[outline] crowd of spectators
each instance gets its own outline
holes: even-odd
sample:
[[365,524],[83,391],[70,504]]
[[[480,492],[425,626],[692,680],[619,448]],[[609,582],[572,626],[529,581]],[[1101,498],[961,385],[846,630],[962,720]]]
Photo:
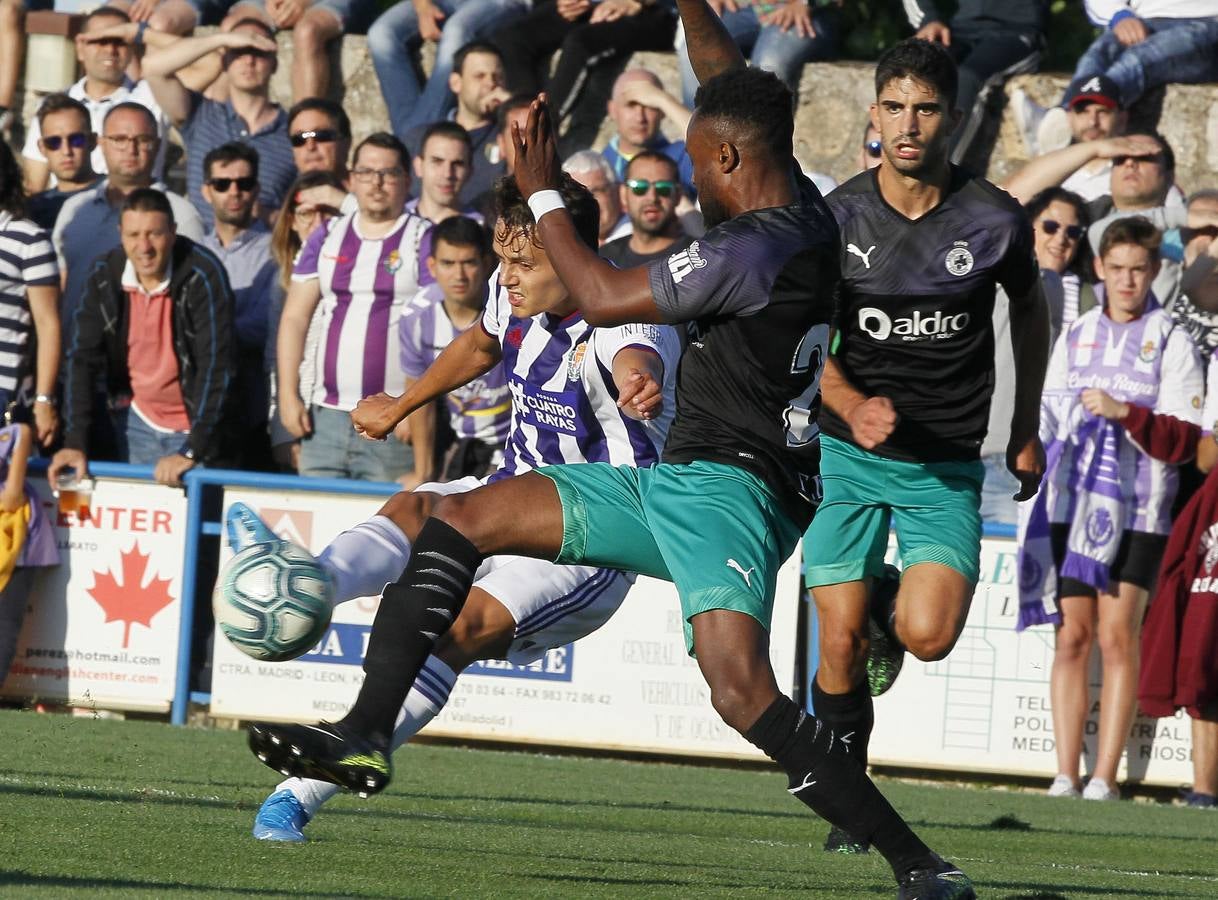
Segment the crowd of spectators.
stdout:
[[[74,43],[83,78],[44,100],[28,123],[13,119],[27,0],[0,0],[0,134],[25,133],[20,155],[0,139],[0,402],[28,431],[0,431],[0,451],[53,453],[51,479],[101,458],[147,464],[169,485],[195,465],[293,471],[306,476],[421,482],[487,473],[499,463],[511,400],[503,379],[489,376],[408,418],[383,444],[358,439],[346,417],[362,396],[402,392],[457,335],[477,322],[492,268],[489,198],[496,178],[513,172],[512,125],[522,125],[533,95],[545,89],[560,121],[564,168],[599,201],[601,254],[623,267],[645,264],[684,247],[703,230],[683,141],[669,139],[689,122],[695,86],[672,0],[402,0],[378,15],[372,0],[117,0],[86,15]],[[1130,106],[1168,82],[1218,81],[1218,0],[1087,0],[1086,9],[1101,32],[1079,63],[1059,106],[1044,110],[1018,90],[1011,101],[1033,158],[1003,186],[1027,208],[1057,341],[1043,403],[1042,437],[1051,450],[1045,491],[1020,512],[1003,455],[1013,394],[1007,299],[999,292],[993,309],[998,364],[982,512],[990,523],[1023,523],[1024,616],[1059,626],[1052,689],[1060,772],[1052,793],[1079,794],[1087,654],[1097,638],[1105,661],[1099,754],[1085,797],[1110,799],[1136,696],[1139,627],[1177,508],[1214,463],[1218,383],[1203,384],[1218,336],[1218,183],[1178,185],[1173,150],[1162,134],[1130,126]],[[1046,6],[1041,0],[963,1],[949,18],[930,0],[907,0],[910,29],[949,48],[961,70],[954,161],[967,158],[994,94],[1013,74],[1036,70],[1046,45]],[[746,56],[798,89],[804,63],[839,53],[840,2],[710,0]],[[332,41],[364,30],[389,113],[383,129],[354,143],[348,113],[329,98]],[[632,51],[675,49],[683,79],[677,98],[647,69],[626,67]],[[293,31],[290,110],[271,99],[278,31]],[[868,123],[857,146],[860,171],[881,163],[880,134]],[[1198,773],[1197,806],[1216,802],[1217,750]],[[1217,748],[1213,706],[1197,728]],[[604,148],[590,148],[607,118],[613,133]],[[434,42],[434,63],[425,74],[420,50]],[[197,25],[220,25],[210,35],[191,35]],[[15,503],[6,481],[0,513]],[[808,172],[825,192],[833,180]]]

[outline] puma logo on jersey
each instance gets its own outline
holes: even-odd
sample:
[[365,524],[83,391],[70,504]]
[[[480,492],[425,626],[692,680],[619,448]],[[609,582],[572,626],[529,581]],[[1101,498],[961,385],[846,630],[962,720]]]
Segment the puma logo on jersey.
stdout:
[[740,574],[746,582],[746,585],[751,588],[751,573],[755,571],[755,567],[751,567],[746,571],[735,559],[729,558],[726,562],[727,567],[731,568]]
[[863,261],[865,268],[870,269],[869,255],[876,249],[876,245],[872,245],[868,250],[864,252],[854,243],[847,244],[847,252],[858,257]]

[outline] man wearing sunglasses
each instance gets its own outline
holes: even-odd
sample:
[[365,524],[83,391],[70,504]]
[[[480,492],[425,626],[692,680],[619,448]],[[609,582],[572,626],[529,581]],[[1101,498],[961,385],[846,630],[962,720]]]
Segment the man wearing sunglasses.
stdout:
[[37,120],[41,135],[39,146],[55,179],[55,185],[30,197],[27,203],[27,217],[49,232],[53,227],[60,210],[70,196],[95,184],[98,178],[92,167],[90,156],[97,146],[97,136],[93,132],[89,110],[81,102],[65,94],[53,94],[46,98],[38,111]]
[[[130,101],[146,106],[156,119],[158,136],[165,136],[166,120],[146,81],[133,82],[125,73],[135,53],[131,41],[115,32],[117,27],[127,25],[136,28],[121,10],[104,6],[87,15],[75,43],[76,55],[85,75],[65,91],[69,96],[81,102],[89,112],[91,127],[85,130],[100,134],[105,115],[118,104]],[[41,143],[41,120],[35,119],[30,125],[21,155],[27,188],[32,193],[49,187],[51,172]],[[91,161],[94,173],[105,175],[108,170],[104,154],[99,146],[92,148]],[[163,174],[165,149],[162,141],[153,162],[153,177],[159,181]]]
[[[257,151],[260,162],[259,193],[260,212],[265,216],[278,209],[297,172],[289,137],[288,113],[270,99],[270,81],[277,68],[277,47],[270,26],[257,17],[240,18],[229,31],[182,39],[144,58],[144,75],[172,123],[179,129],[187,150],[187,194],[205,220],[211,218],[211,209],[202,195],[204,157],[211,149],[231,141],[245,141]],[[220,103],[189,89],[182,79],[182,70],[216,50],[223,51],[223,69],[229,84],[229,100]]]
[[212,227],[201,243],[215,254],[224,267],[235,298],[234,327],[236,346],[237,379],[234,394],[239,400],[236,414],[246,436],[239,457],[243,469],[271,469],[269,434],[267,428],[268,388],[264,373],[264,353],[267,340],[269,311],[280,290],[278,269],[270,249],[271,229],[254,215],[258,189],[259,158],[255,149],[241,142],[230,142],[212,150],[204,160],[205,181],[201,192],[213,211]]
[[351,129],[349,117],[340,104],[326,98],[308,98],[295,104],[288,112],[288,133],[296,168],[301,173],[320,171],[329,172],[347,184],[348,176],[346,163],[351,150]]
[[656,151],[643,151],[632,158],[627,168],[625,181],[619,188],[621,203],[632,225],[631,234],[606,243],[598,254],[623,269],[647,264],[684,248],[690,239],[683,230],[676,210],[682,195],[677,164],[669,157]]

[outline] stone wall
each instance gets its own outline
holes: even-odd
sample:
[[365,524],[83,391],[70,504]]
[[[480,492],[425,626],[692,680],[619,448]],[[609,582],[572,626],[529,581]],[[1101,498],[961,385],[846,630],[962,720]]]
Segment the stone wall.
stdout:
[[[805,165],[841,181],[854,174],[869,103],[874,98],[871,64],[845,62],[807,65],[800,90],[795,137],[796,152]],[[1134,110],[1143,120],[1156,121],[1176,152],[1178,181],[1185,193],[1207,186],[1218,186],[1218,85],[1173,86],[1142,110]],[[388,125],[387,114],[364,38],[352,35],[333,50],[338,78],[332,92],[351,116],[356,139]],[[1006,103],[999,121],[995,110],[993,140],[969,161],[977,168],[985,167],[991,179],[1000,182],[1026,161],[1027,153]],[[1064,75],[1041,74],[1017,77],[1006,86],[1008,92],[1018,85],[1045,106],[1059,99],[1067,80]],[[632,64],[654,69],[672,93],[679,95],[679,78],[673,54],[637,54]],[[291,34],[280,34],[280,68],[273,81],[273,94],[285,106],[290,102],[289,67],[292,51]],[[32,115],[38,98],[27,96],[26,115]],[[608,138],[608,128],[602,130],[601,142]]]

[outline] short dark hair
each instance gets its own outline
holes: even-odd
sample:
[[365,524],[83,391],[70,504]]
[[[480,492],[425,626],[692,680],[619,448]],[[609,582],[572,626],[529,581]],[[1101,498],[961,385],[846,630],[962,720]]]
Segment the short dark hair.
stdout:
[[949,111],[955,106],[958,90],[958,70],[955,62],[947,49],[938,43],[916,38],[909,38],[892,46],[881,55],[877,63],[875,74],[875,88],[877,97],[892,80],[908,77],[934,88],[939,95],[948,101]]
[[1162,157],[1162,167],[1166,173],[1174,173],[1176,164],[1174,152],[1171,146],[1165,137],[1157,131],[1151,130],[1146,130],[1139,132],[1133,132],[1125,135],[1126,137],[1135,136],[1139,136],[1148,137],[1154,140],[1160,145]]
[[1099,255],[1101,261],[1113,247],[1123,244],[1132,244],[1147,249],[1152,257],[1157,259],[1162,241],[1162,234],[1150,220],[1142,216],[1131,216],[1115,220],[1105,230],[1100,240]]
[[418,144],[417,153],[421,158],[428,141],[435,137],[442,137],[458,141],[464,145],[468,156],[472,158],[472,143],[468,131],[462,126],[455,122],[447,121],[439,121],[433,123],[426,128]]
[[435,255],[435,248],[441,240],[452,246],[465,247],[474,247],[480,256],[488,256],[491,252],[491,240],[489,232],[476,221],[465,216],[458,215],[447,218],[436,225],[432,231],[431,255]]
[[142,212],[157,212],[165,214],[172,225],[175,221],[172,207],[166,194],[153,188],[138,188],[126,196],[120,210],[120,219],[127,211]]
[[0,140],[0,210],[8,213],[14,218],[20,218],[25,215],[26,199],[21,168],[12,150],[6,141]]
[[146,117],[153,127],[153,131],[159,136],[159,123],[154,113],[147,107],[142,104],[132,101],[125,101],[115,105],[108,110],[104,116],[102,125],[103,131],[108,120],[115,114],[123,110],[136,112]]
[[231,32],[242,26],[251,25],[259,29],[271,40],[275,40],[276,29],[266,21],[256,16],[245,16],[232,23],[227,30]]
[[465,60],[472,54],[483,54],[495,56],[502,62],[502,53],[498,47],[487,41],[475,40],[467,43],[457,50],[453,57],[451,72],[462,74]]
[[1073,207],[1079,220],[1079,224],[1085,229],[1090,225],[1090,219],[1086,203],[1080,195],[1058,186],[1052,186],[1041,191],[1031,198],[1024,206],[1025,212],[1030,220],[1034,220],[1038,217],[1054,202],[1062,202]]
[[525,93],[516,93],[499,105],[495,112],[496,124],[496,130],[502,132],[507,126],[508,116],[515,111],[529,108],[537,96]]
[[214,148],[205,155],[203,163],[203,171],[204,179],[210,179],[212,165],[241,161],[245,161],[251,166],[251,175],[257,179],[259,168],[259,156],[256,150],[248,144],[238,141],[232,141]]
[[643,150],[633,156],[628,162],[624,172],[625,177],[629,177],[632,168],[636,162],[649,161],[666,165],[671,169],[673,182],[680,183],[680,170],[676,161],[669,156],[661,152],[653,150]]
[[65,93],[55,93],[49,95],[44,99],[37,112],[36,117],[41,128],[46,117],[55,113],[69,110],[74,111],[83,117],[88,132],[92,133],[92,124],[91,115],[87,107],[81,102]]
[[372,133],[361,141],[355,148],[352,154],[352,165],[359,157],[360,153],[365,146],[371,146],[395,151],[399,156],[401,165],[409,175],[410,152],[404,143],[393,134],[381,131]]
[[81,33],[85,32],[90,24],[97,19],[102,18],[107,18],[118,19],[124,22],[131,22],[129,14],[125,11],[115,7],[104,5],[93,10],[86,15],[81,23]]
[[717,120],[731,126],[738,139],[766,149],[775,160],[790,158],[793,154],[794,97],[790,89],[773,73],[752,67],[724,72],[715,76],[700,87],[695,96],[696,113],[701,120]]
[[[535,245],[541,246],[536,234],[536,221],[526,199],[521,193],[514,176],[504,176],[497,181],[494,188],[495,207],[497,218],[503,227],[505,238],[517,231],[524,231]],[[572,217],[579,236],[588,247],[594,250],[598,248],[599,228],[599,206],[591,192],[567,173],[561,173],[559,192],[565,207]]]
[[350,139],[352,135],[349,116],[340,104],[327,98],[311,97],[300,101],[293,105],[288,113],[288,120],[289,127],[298,115],[307,111],[318,111],[327,115],[334,121],[336,129],[343,138]]

